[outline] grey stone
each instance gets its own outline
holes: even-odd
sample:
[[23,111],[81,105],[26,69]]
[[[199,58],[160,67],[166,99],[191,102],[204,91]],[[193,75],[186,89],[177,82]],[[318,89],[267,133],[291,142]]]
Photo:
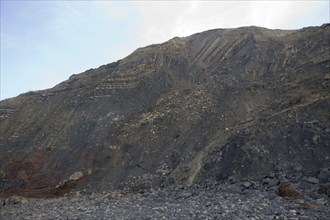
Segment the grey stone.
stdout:
[[330,182],[330,170],[328,168],[325,168],[321,169],[319,174],[318,177],[319,182],[323,183],[327,183]]
[[246,188],[250,188],[252,185],[252,183],[248,181],[245,181],[241,183],[241,187],[242,186]]
[[3,201],[2,203],[6,205],[24,204],[28,203],[29,202],[28,198],[27,198],[20,196],[12,196],[8,198]]
[[291,212],[290,213],[294,215],[296,215],[296,213],[297,211],[293,209],[289,211]]
[[318,184],[319,182],[319,180],[317,178],[313,177],[309,177],[308,179],[307,177],[307,182],[313,183],[314,184]]
[[319,205],[325,205],[326,204],[326,200],[323,198],[318,198],[317,200],[316,198],[316,203]]
[[278,181],[277,179],[273,178],[267,178],[263,180],[263,184],[268,186],[269,187],[273,187],[277,185]]
[[184,192],[180,195],[182,195],[182,197],[187,198],[192,196],[192,193],[188,192]]

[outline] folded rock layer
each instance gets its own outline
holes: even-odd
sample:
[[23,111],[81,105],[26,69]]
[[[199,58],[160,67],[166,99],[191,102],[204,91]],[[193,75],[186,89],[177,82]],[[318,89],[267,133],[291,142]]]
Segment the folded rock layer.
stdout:
[[138,49],[124,59],[73,76],[51,89],[26,93],[0,102],[0,196],[7,196],[15,194],[31,197],[49,197],[63,194],[74,188],[96,191],[122,189],[137,190],[152,187],[163,187],[172,184],[188,185],[216,180],[222,182],[261,178],[276,173],[302,173],[317,174],[321,168],[330,167],[329,87],[330,71],[330,26],[326,24],[319,27],[310,27],[298,30],[272,30],[256,27],[245,27],[233,29],[216,29],[181,38],[176,37],[164,43]]

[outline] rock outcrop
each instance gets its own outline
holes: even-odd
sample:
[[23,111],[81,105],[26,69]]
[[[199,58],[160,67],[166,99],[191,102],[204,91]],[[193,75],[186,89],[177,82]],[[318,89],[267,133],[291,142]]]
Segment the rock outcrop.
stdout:
[[330,25],[296,30],[272,30],[256,27],[211,30],[183,38],[174,38],[162,44],[140,48],[124,59],[75,75],[51,89],[27,93],[0,102],[0,196],[20,195],[30,197],[46,197],[60,195],[74,188],[89,190],[103,190],[125,188],[136,190],[153,186],[163,187],[172,184],[190,185],[210,180],[228,182],[259,179],[270,174],[293,175],[304,174],[316,178],[322,170],[322,181],[326,181],[324,170],[330,166],[329,86],[330,72]]

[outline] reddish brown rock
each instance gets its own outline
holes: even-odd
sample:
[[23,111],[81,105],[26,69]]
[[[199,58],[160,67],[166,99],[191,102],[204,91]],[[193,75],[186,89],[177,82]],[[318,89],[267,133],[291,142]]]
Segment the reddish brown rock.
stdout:
[[279,184],[278,191],[278,195],[285,198],[290,199],[303,199],[304,197],[304,195],[292,186],[287,182],[280,182]]
[[326,185],[328,186],[321,186],[318,191],[319,193],[327,195],[329,198],[330,196],[330,185]]

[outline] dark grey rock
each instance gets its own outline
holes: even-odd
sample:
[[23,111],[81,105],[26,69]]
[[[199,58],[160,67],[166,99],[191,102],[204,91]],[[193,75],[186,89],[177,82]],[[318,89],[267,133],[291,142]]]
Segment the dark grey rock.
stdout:
[[319,182],[320,181],[316,178],[314,177],[310,177],[308,178],[307,179],[307,180],[309,183],[318,184]]
[[329,168],[323,168],[322,170],[321,168],[319,175],[318,174],[318,179],[320,183],[329,183],[330,181],[330,172]]
[[317,200],[316,198],[316,203],[319,205],[325,205],[326,204],[326,200],[323,198],[318,198]]
[[183,192],[181,195],[182,197],[187,198],[191,197],[192,195],[192,193],[188,192]]
[[241,187],[242,186],[245,188],[250,188],[253,184],[252,183],[248,181],[245,181],[241,183]]
[[[266,190],[267,186],[261,186],[257,188],[240,192],[235,192],[231,190],[234,185],[240,186],[244,183],[238,183],[233,185],[222,185],[214,184],[218,187],[207,187],[202,195],[198,193],[202,187],[186,187],[177,191],[173,188],[168,188],[156,190],[152,193],[126,193],[124,196],[113,199],[105,200],[109,195],[116,194],[116,192],[93,193],[90,195],[81,195],[77,197],[75,193],[62,198],[41,200],[33,200],[28,203],[5,206],[2,207],[1,212],[2,216],[6,219],[55,219],[53,218],[65,219],[146,219],[147,216],[150,219],[213,219],[221,218],[230,219],[301,219],[325,219],[330,213],[324,199],[319,199],[317,208],[301,209],[299,207],[305,204],[300,201],[293,201],[285,199],[268,199],[269,191]],[[186,195],[195,194],[193,198],[176,197],[176,194]],[[165,196],[166,200],[158,199]],[[174,195],[172,191],[176,192]]]
[[272,178],[267,178],[263,180],[263,185],[265,185],[269,187],[273,187],[277,186],[278,182],[279,182],[278,179]]

